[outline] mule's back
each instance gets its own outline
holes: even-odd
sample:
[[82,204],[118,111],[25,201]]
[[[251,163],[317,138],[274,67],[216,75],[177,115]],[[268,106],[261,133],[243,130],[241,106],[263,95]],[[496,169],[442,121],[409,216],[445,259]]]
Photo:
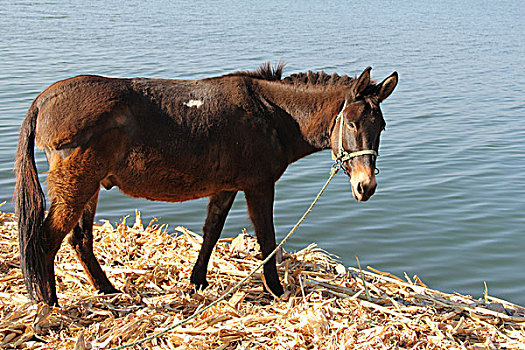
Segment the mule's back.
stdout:
[[40,147],[50,147],[55,149],[69,145],[79,145],[89,140],[89,135],[111,128],[122,127],[131,128],[138,127],[145,131],[158,124],[165,127],[155,132],[173,132],[163,122],[189,129],[184,132],[205,132],[220,126],[229,119],[238,122],[239,112],[247,112],[255,119],[262,108],[254,102],[258,99],[250,91],[244,78],[232,76],[199,80],[176,80],[140,78],[124,79],[107,78],[98,76],[78,76],[52,84],[38,96],[33,104],[38,108],[37,143]]

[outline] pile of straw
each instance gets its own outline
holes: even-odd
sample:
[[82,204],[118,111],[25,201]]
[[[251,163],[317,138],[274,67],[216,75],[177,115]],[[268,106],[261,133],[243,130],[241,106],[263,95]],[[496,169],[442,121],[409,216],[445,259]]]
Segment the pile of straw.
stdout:
[[[525,349],[525,308],[487,295],[480,300],[457,294],[447,294],[427,288],[418,278],[404,280],[378,271],[369,272],[343,266],[329,254],[312,245],[295,253],[282,252],[278,269],[287,293],[279,300],[264,291],[260,272],[238,291],[189,323],[132,349],[339,349]],[[132,342],[159,331],[190,315],[199,308],[210,303],[243,277],[259,262],[257,248],[250,235],[242,234],[237,238],[220,240],[210,262],[208,275],[209,289],[193,294],[189,278],[201,244],[201,237],[183,228],[177,228],[177,235],[168,234],[165,227],[153,221],[144,229],[139,214],[130,228],[124,220],[114,228],[109,222],[95,228],[95,253],[114,285],[124,293],[112,295],[96,295],[69,245],[64,244],[56,259],[57,284],[60,307],[32,304],[27,300],[20,270],[16,226],[13,214],[0,213],[0,348],[105,349]]]

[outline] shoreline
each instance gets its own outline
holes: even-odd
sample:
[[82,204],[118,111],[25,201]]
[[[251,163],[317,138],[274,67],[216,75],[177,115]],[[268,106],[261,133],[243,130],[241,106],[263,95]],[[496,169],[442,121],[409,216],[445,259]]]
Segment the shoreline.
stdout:
[[[312,244],[296,253],[282,252],[282,260],[278,267],[280,277],[285,287],[285,295],[277,300],[263,290],[261,274],[257,273],[233,295],[190,322],[140,346],[147,349],[195,348],[210,349],[267,348],[293,349],[306,348],[340,349],[347,348],[404,348],[525,349],[525,308],[488,295],[478,299],[465,295],[444,293],[427,287],[417,278],[404,280],[392,275],[372,269],[368,271],[343,266],[330,254]],[[25,295],[25,289],[18,263],[18,239],[13,214],[0,212],[0,347],[75,349],[102,349],[129,343],[155,333],[186,317],[221,296],[227,289],[249,273],[258,263],[256,245],[252,237],[243,233],[234,239],[220,239],[209,263],[208,278],[210,285],[206,290],[192,294],[189,276],[200,247],[201,236],[181,227],[176,228],[176,235],[166,232],[167,225],[152,221],[145,227],[138,212],[132,224],[127,223],[127,217],[115,226],[108,222],[94,226],[95,254],[109,278],[123,294],[97,295],[89,283],[70,246],[63,244],[56,258],[55,266],[60,307],[31,304]]]

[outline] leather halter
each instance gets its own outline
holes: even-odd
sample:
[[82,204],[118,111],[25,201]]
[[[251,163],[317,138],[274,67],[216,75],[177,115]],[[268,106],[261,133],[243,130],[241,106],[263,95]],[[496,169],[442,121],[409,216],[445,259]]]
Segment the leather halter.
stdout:
[[[353,158],[365,155],[372,155],[377,158],[379,155],[377,151],[373,150],[364,150],[348,153],[343,147],[343,126],[344,122],[343,113],[347,106],[346,99],[343,106],[343,107],[337,116],[335,122],[336,125],[339,121],[338,149],[337,155],[332,152],[332,159],[338,162],[345,162]],[[355,101],[349,104],[357,103]]]

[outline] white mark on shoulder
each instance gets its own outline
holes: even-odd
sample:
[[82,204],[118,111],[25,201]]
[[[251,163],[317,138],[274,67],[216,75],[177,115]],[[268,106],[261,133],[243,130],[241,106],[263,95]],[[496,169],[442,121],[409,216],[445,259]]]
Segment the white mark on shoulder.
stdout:
[[188,102],[184,103],[185,106],[190,107],[196,107],[198,108],[203,105],[203,101],[201,100],[189,100]]

